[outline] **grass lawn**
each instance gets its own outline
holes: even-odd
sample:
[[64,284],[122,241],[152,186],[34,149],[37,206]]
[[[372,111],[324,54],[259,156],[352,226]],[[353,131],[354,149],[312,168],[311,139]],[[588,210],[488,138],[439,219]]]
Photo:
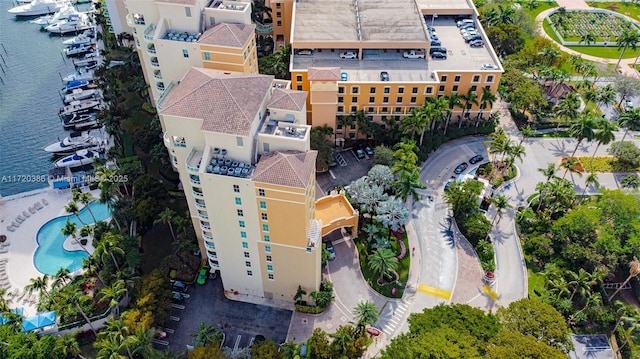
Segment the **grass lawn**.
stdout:
[[530,9],[526,6],[522,7],[523,11],[528,15],[531,20],[535,22],[536,17],[542,12],[551,8],[559,7],[557,6],[559,5],[555,2],[547,2],[539,1],[537,2],[538,6],[534,9]]
[[634,3],[628,2],[591,2],[588,4],[592,7],[605,9],[619,13],[630,17],[636,20],[640,20],[640,5]]
[[540,273],[534,272],[530,269],[528,269],[528,294],[530,298],[541,298],[537,293],[545,293],[544,282],[544,278]]
[[[410,259],[411,255],[406,232],[402,234],[402,240],[404,243],[407,250],[405,257],[400,260],[397,271],[399,277],[398,281],[402,285],[392,284],[380,287],[377,283],[378,276],[373,274],[373,273],[369,268],[366,261],[367,256],[366,241],[363,237],[356,240],[360,261],[360,265],[362,273],[369,286],[377,292],[387,297],[394,298],[398,298],[402,296],[408,277],[410,266]],[[391,248],[398,256],[400,253],[400,247],[397,240],[396,241],[392,235],[391,244]],[[392,297],[391,292],[392,288],[396,288],[396,295]]]

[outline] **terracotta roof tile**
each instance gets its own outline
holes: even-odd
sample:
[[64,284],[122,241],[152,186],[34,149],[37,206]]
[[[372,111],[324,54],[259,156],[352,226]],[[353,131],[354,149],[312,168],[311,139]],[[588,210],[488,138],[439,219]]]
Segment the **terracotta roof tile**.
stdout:
[[276,151],[263,154],[256,166],[253,176],[253,181],[298,188],[306,188],[309,184],[311,177],[315,172],[315,167],[317,151],[299,152],[301,151],[289,151],[283,152]]
[[308,67],[308,75],[307,77],[309,81],[336,81],[340,80],[340,68],[336,67],[329,67],[325,68],[315,67]]
[[287,89],[278,89],[280,88],[274,90],[272,97],[270,101],[267,106],[268,108],[277,109],[296,111],[301,111],[304,107],[306,103],[307,96],[307,92],[302,91],[298,91]]
[[203,120],[201,130],[228,134],[246,136],[250,135],[252,124],[258,113],[263,100],[270,90],[273,77],[265,75],[228,72],[203,68],[191,68],[183,78],[180,83],[171,90],[161,105],[161,114],[201,119]]
[[242,48],[250,37],[254,36],[255,24],[244,24],[220,23],[206,30],[198,41],[199,44],[208,45],[213,45],[229,47],[237,47]]

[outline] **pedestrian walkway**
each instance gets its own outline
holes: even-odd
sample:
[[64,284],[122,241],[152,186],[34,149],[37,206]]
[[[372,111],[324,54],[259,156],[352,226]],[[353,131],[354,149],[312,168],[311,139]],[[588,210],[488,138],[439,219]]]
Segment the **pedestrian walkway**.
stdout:
[[451,292],[447,290],[434,287],[419,283],[418,286],[418,292],[433,296],[439,298],[449,301],[451,297]]
[[386,335],[391,336],[396,332],[397,327],[402,325],[402,324],[406,319],[405,317],[410,304],[401,301],[393,311],[393,316],[388,319],[381,329]]
[[[562,51],[572,55],[579,55],[584,59],[591,61],[607,64],[616,64],[618,60],[616,59],[604,58],[583,54],[566,47],[552,39],[543,29],[543,22],[546,17],[560,7],[564,7],[568,10],[585,10],[594,9],[582,0],[556,0],[559,6],[559,7],[546,10],[537,15],[536,22],[538,32],[541,36],[550,40],[557,44]],[[640,78],[640,75],[636,69],[630,66],[635,62],[635,58],[621,59],[618,71],[622,74],[631,77]],[[636,25],[640,25],[639,22],[623,14],[619,14]]]

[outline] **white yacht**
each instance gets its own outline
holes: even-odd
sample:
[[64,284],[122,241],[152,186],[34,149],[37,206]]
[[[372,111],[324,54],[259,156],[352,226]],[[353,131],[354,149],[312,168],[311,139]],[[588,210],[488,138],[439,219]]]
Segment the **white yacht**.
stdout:
[[94,70],[78,69],[73,73],[66,76],[62,79],[65,84],[69,83],[73,81],[90,81],[94,79]]
[[95,36],[92,31],[87,31],[85,32],[72,38],[63,41],[63,44],[69,46],[76,44],[74,45],[94,44],[96,41]]
[[87,30],[93,27],[94,25],[92,21],[87,14],[81,13],[69,15],[66,19],[47,25],[44,29],[52,33],[59,34],[64,34],[74,32],[79,32]]
[[75,153],[67,156],[55,162],[55,167],[67,167],[72,168],[92,164],[100,155],[95,151],[84,149],[83,150],[79,150]]
[[100,89],[86,89],[79,88],[72,90],[72,92],[64,96],[63,100],[65,104],[69,104],[74,101],[78,101],[92,98],[97,99],[101,98],[102,93]]
[[65,7],[67,3],[62,1],[54,0],[34,0],[27,4],[22,5],[14,7],[8,10],[8,12],[16,16],[22,17],[33,16],[39,16],[54,13]]
[[62,140],[55,142],[44,148],[45,152],[61,155],[68,155],[82,149],[94,150],[98,150],[106,146],[108,142],[106,139],[90,135],[88,132],[72,132],[71,134]]
[[65,3],[63,7],[59,11],[54,14],[46,15],[30,21],[30,23],[37,24],[44,28],[44,27],[56,22],[60,21],[69,17],[70,15],[79,13],[71,3]]

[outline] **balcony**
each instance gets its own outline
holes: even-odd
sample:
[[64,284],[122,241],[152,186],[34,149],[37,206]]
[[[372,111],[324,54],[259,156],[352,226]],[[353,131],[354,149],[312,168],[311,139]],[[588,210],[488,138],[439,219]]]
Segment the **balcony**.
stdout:
[[173,147],[173,143],[171,140],[171,136],[169,136],[168,132],[164,132],[163,135],[163,140],[165,147],[169,148],[172,147]]
[[206,222],[200,221],[200,228],[204,230],[211,230],[211,227],[209,222]]
[[198,175],[189,175],[189,179],[191,183],[196,185],[200,185],[201,183],[200,179]]
[[162,75],[160,70],[154,70],[153,73],[154,78],[162,80],[160,79],[162,79]]
[[195,206],[201,209],[206,209],[206,205],[204,201],[205,200],[196,199],[195,204]]
[[215,252],[207,251],[207,254],[210,259],[217,259],[217,253]]
[[[140,14],[131,14],[131,13],[126,15],[126,21],[127,23],[130,27],[134,27],[134,25],[145,25],[145,23],[144,16]],[[104,16],[109,16],[108,13]]]
[[173,165],[177,167],[178,165],[178,161],[176,156],[172,156],[172,159]]
[[206,212],[200,211],[198,211],[198,216],[199,218],[204,220],[208,220],[209,218]]
[[255,32],[258,34],[262,34],[262,35],[266,34],[270,34],[273,30],[273,24],[271,23],[265,24],[255,23],[256,27]]
[[209,248],[215,249],[215,244],[212,242],[209,241],[213,241],[213,236],[208,232],[203,232],[203,236],[205,240],[205,245]]
[[211,260],[210,258],[209,263],[212,268],[218,269],[220,268],[219,263],[217,260]]
[[203,151],[197,150],[194,148],[192,148],[186,158],[185,163],[188,171],[197,173],[199,171],[200,163],[202,159],[203,153]]
[[155,45],[152,43],[147,46],[147,52],[151,54],[156,54],[156,52]]
[[199,197],[202,198],[203,196],[203,192],[202,192],[198,190],[192,189],[192,192],[195,197]]
[[165,91],[165,86],[163,82],[157,82],[156,84],[156,88],[160,91]]
[[153,32],[155,31],[155,27],[153,24],[149,24],[145,29],[143,33],[144,38],[147,40],[153,40]]
[[152,57],[150,60],[150,64],[154,67],[159,67],[159,63],[157,57]]

